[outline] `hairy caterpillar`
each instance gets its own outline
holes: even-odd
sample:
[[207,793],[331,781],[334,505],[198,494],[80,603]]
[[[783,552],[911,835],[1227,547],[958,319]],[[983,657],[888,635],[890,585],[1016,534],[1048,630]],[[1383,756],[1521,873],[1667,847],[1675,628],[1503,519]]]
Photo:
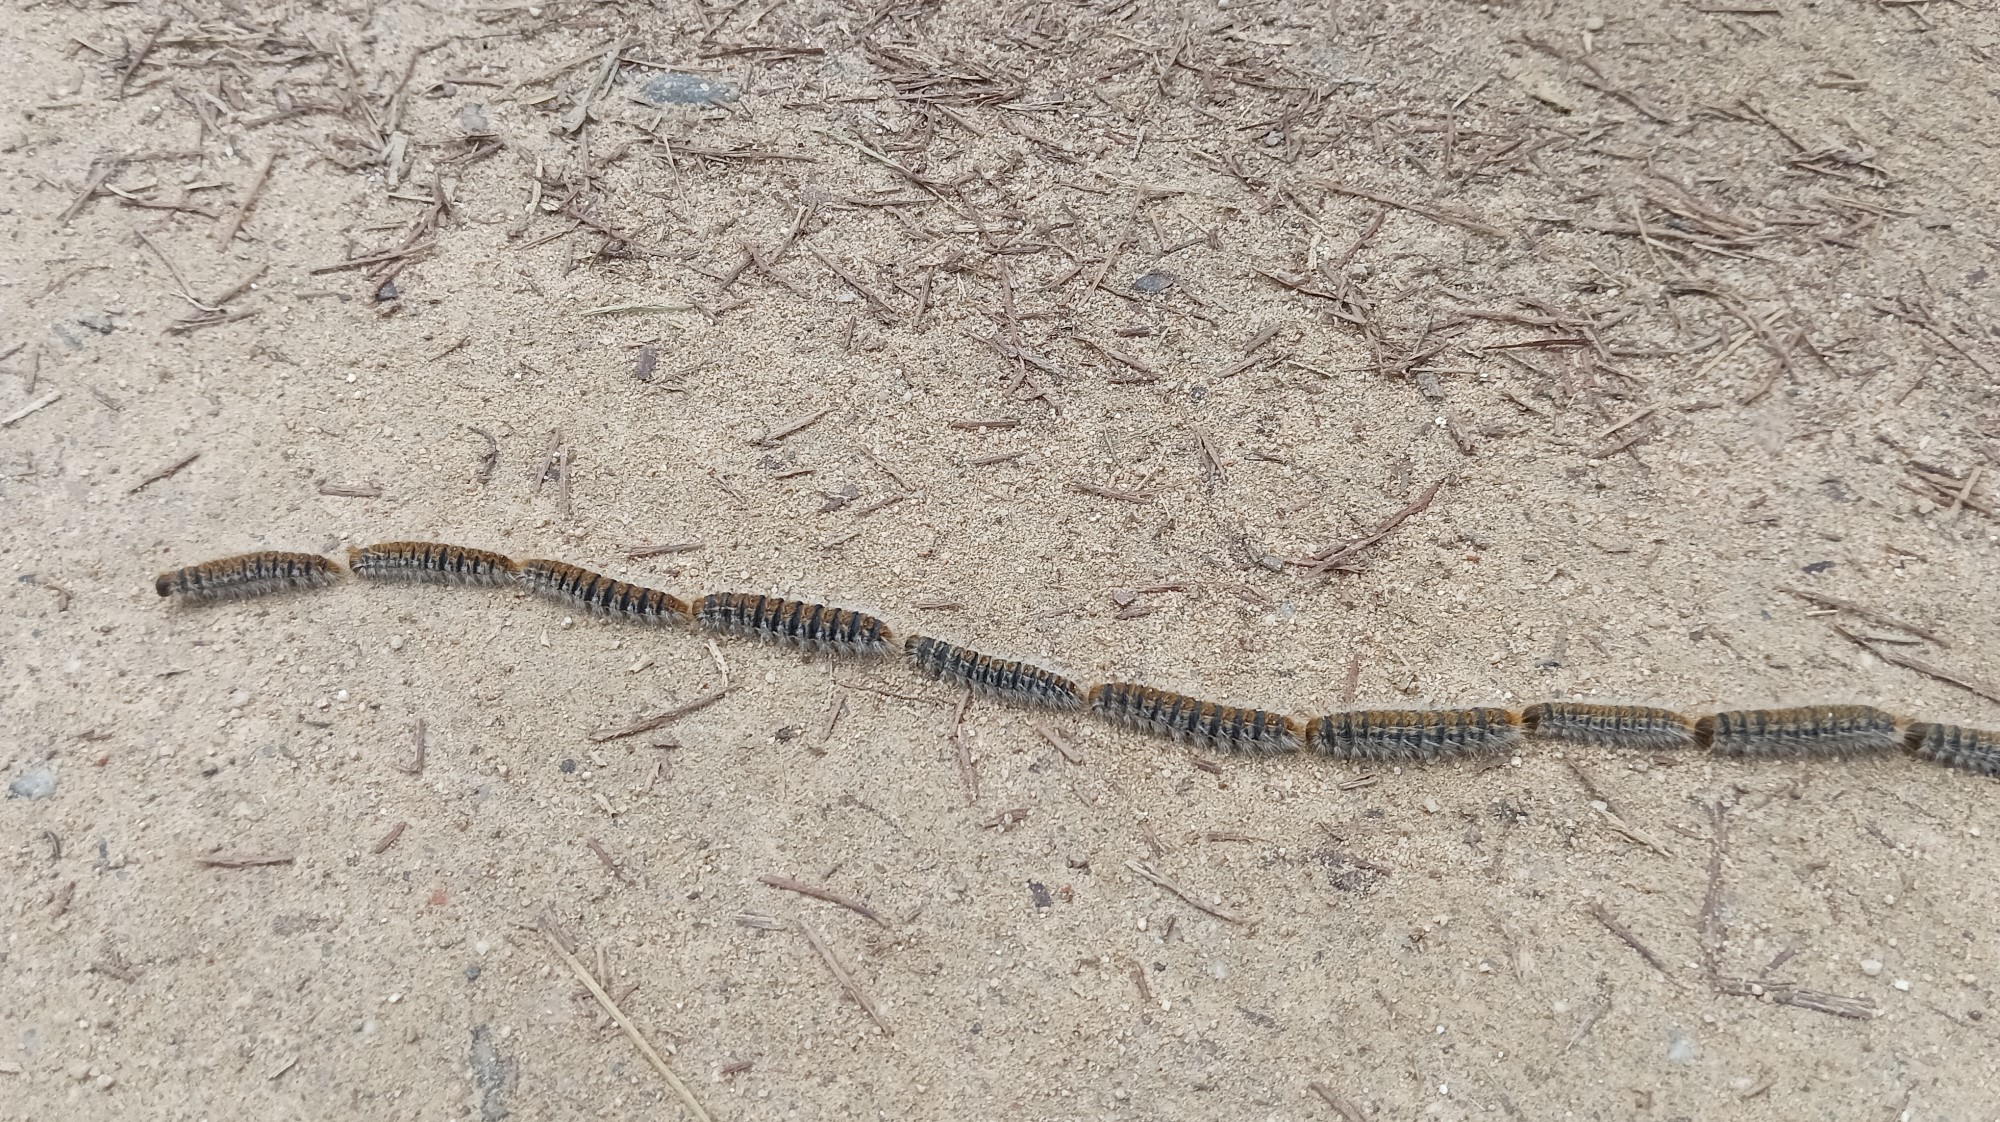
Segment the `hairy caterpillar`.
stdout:
[[1045,668],[1021,661],[1004,659],[926,636],[912,635],[905,642],[905,651],[914,667],[931,678],[963,684],[982,694],[1008,701],[1062,710],[1076,710],[1084,705],[1084,692],[1074,680]]
[[1767,759],[1802,756],[1833,757],[1887,752],[1904,742],[1906,734],[1903,722],[1893,715],[1873,707],[1853,705],[1826,705],[1785,709],[1729,711],[1702,718],[1696,723],[1696,739],[1720,756]]
[[1952,725],[1929,723],[1912,726],[1906,742],[1908,749],[1919,758],[1945,766],[1991,777],[2000,777],[2000,733]]
[[659,624],[691,622],[694,614],[689,603],[664,592],[617,580],[575,565],[546,559],[534,559],[521,562],[519,580],[533,593],[589,611],[635,622]]
[[1549,739],[1626,748],[1663,749],[1690,747],[1695,743],[1695,721],[1674,711],[1653,707],[1554,702],[1531,705],[1521,712],[1521,723],[1529,735]]
[[494,552],[443,543],[402,541],[375,544],[349,550],[349,565],[357,575],[369,580],[470,585],[502,585],[514,583],[520,567],[512,558]]
[[154,587],[161,598],[177,594],[194,601],[211,601],[325,587],[337,579],[340,569],[326,558],[315,554],[277,551],[262,551],[226,557],[157,574]]
[[1294,719],[1266,711],[1223,705],[1137,684],[1113,683],[1092,686],[1086,695],[1091,711],[1109,722],[1222,750],[1250,754],[1276,754],[1297,751],[1301,742],[1300,726]]
[[716,593],[703,597],[695,613],[700,624],[709,630],[813,650],[824,650],[853,655],[884,655],[890,653],[894,636],[890,628],[878,618],[861,612],[804,601],[739,593]]
[[1339,759],[1385,762],[1428,761],[1500,754],[1512,748],[1522,737],[1521,719],[1508,710],[1495,707],[1454,710],[1369,710],[1338,713],[1316,718],[1307,725],[1306,743],[1314,751]]

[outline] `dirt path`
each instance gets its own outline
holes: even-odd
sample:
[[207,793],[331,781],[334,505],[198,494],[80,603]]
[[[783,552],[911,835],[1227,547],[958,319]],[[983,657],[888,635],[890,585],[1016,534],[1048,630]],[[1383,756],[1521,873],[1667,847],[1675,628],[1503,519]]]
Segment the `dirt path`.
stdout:
[[[585,564],[684,593],[730,588],[827,598],[993,650],[1286,711],[1598,698],[1687,708],[1841,701],[2000,727],[2000,327],[1994,181],[2000,26],[1975,4],[1157,5],[187,5],[14,6],[0,57],[0,551],[0,722],[6,933],[0,948],[0,1118],[691,1118],[575,971],[585,970],[714,1118],[1979,1118],[1992,1111],[2000,786],[1909,761],[1742,764],[1534,746],[1500,768],[1381,769],[1206,757],[1090,724],[960,700],[905,670],[615,626],[492,590],[359,587],[186,611],[156,598],[153,572],[229,553],[424,537]],[[592,738],[727,686],[722,698],[642,734]]]

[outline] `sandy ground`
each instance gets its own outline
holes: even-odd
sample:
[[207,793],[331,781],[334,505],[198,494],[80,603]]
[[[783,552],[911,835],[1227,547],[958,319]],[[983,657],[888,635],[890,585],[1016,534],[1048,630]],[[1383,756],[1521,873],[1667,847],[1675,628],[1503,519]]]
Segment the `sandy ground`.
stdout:
[[[958,698],[908,671],[596,623],[506,593],[359,587],[194,610],[155,599],[153,571],[238,551],[427,537],[580,562],[682,591],[727,588],[827,597],[990,649],[1306,714],[1355,705],[1513,704],[1566,695],[1704,708],[1830,700],[1999,726],[2000,420],[1995,196],[2000,24],[1978,4],[1079,5],[162,4],[11,4],[0,59],[0,469],[1,769],[7,869],[0,967],[0,1116],[17,1119],[689,1117],[553,945],[558,931],[714,1118],[1997,1118],[2000,785],[1910,761],[1745,764],[1531,745],[1505,765],[1393,770],[1206,757],[1074,719],[1049,719]],[[1355,541],[1440,482],[1429,508],[1320,573],[1296,562]],[[599,742],[589,736],[702,697],[725,697],[655,731]],[[864,902],[880,919],[759,882],[785,876]],[[646,105],[635,92],[661,76],[709,103]],[[1819,606],[1784,589],[1847,599],[1910,627]],[[877,1012],[844,995],[816,940]]]

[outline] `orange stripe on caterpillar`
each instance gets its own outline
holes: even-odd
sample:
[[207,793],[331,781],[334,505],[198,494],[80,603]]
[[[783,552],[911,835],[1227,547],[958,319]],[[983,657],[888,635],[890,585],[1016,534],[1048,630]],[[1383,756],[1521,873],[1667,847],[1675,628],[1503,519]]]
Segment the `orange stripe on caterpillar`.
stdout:
[[743,593],[714,593],[701,598],[695,614],[701,625],[709,630],[791,646],[854,655],[885,655],[891,653],[894,634],[882,620],[866,613],[805,601]]
[[1295,719],[1265,711],[1220,704],[1133,683],[1110,683],[1091,686],[1086,697],[1092,713],[1109,722],[1216,749],[1247,754],[1277,754],[1297,751],[1301,743],[1301,728]]
[[336,579],[341,571],[334,563],[316,554],[276,551],[261,551],[222,558],[157,574],[154,587],[161,598],[176,595],[195,601],[212,601],[326,587]]
[[1639,706],[1603,705],[1550,701],[1529,706],[1521,712],[1521,723],[1530,735],[1541,738],[1625,748],[1664,749],[1689,747],[1695,743],[1695,720],[1672,710]]
[[380,581],[474,585],[507,585],[515,581],[520,566],[512,559],[499,553],[444,543],[412,541],[401,541],[375,544],[349,550],[349,563],[354,572],[365,579]]
[[1307,727],[1307,746],[1312,750],[1338,759],[1389,762],[1429,761],[1495,755],[1511,750],[1522,737],[1521,720],[1511,711],[1498,708],[1476,708],[1457,710],[1369,710],[1344,712],[1316,718]]
[[521,561],[519,579],[531,592],[589,611],[636,622],[653,623],[688,623],[694,618],[690,603],[664,592],[617,580],[575,565],[546,559]]
[[1905,744],[1913,755],[1931,762],[1985,776],[2000,778],[2000,733],[1945,724],[1925,723],[1912,726]]
[[905,640],[905,650],[913,666],[929,677],[964,685],[981,694],[1005,700],[1063,710],[1081,709],[1085,694],[1074,680],[1048,669],[1017,660],[1003,659],[930,637],[914,635]]
[[1696,741],[1721,756],[1761,759],[1796,757],[1833,757],[1882,753],[1895,749],[1907,739],[1904,723],[1894,715],[1866,705],[1823,705],[1782,709],[1729,711],[1702,718],[1696,723]]

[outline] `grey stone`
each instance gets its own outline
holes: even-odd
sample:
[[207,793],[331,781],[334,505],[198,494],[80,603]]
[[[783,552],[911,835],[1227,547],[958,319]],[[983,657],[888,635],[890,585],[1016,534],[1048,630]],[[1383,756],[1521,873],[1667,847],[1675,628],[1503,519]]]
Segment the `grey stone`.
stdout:
[[17,777],[9,784],[8,792],[10,797],[14,797],[38,800],[51,796],[57,790],[57,779],[53,770],[46,766],[39,766],[28,770]]
[[1166,291],[1177,283],[1177,278],[1171,273],[1155,270],[1140,275],[1131,282],[1131,288],[1143,294],[1158,294]]
[[640,99],[653,106],[714,104],[725,101],[734,101],[739,95],[737,90],[726,83],[702,76],[666,71],[640,84],[635,92]]

